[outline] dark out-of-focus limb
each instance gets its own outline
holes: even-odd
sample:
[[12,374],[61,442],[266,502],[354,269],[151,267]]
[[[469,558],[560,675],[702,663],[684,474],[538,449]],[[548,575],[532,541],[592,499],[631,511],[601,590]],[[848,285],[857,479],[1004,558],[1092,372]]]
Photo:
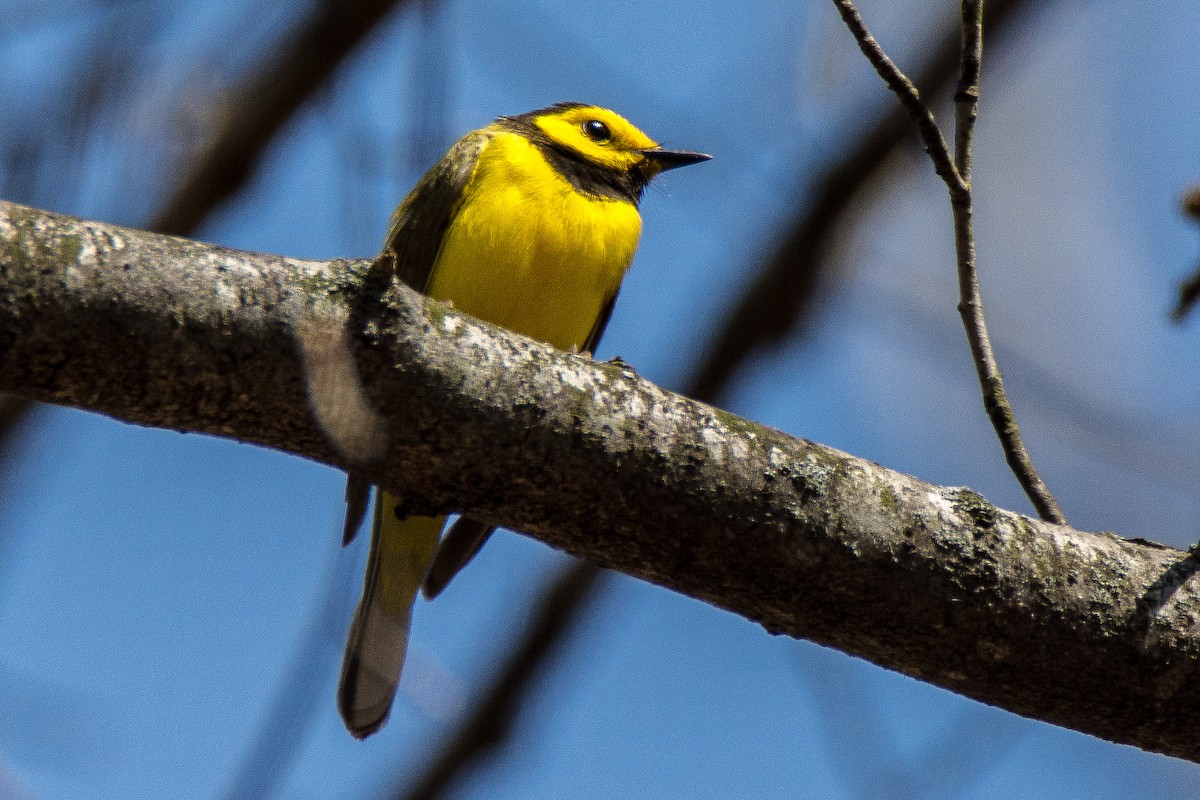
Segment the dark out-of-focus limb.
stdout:
[[310,19],[277,46],[275,51],[244,85],[232,91],[220,112],[218,130],[212,131],[203,150],[184,170],[179,189],[149,227],[160,232],[182,235],[192,231],[205,216],[244,185],[267,146],[293,115],[325,82],[374,28],[389,14],[409,0],[321,0]]
[[407,800],[431,800],[442,796],[475,764],[489,755],[493,755],[509,737],[524,701],[554,654],[558,652],[578,625],[591,599],[607,581],[609,573],[586,561],[578,561],[563,570],[551,581],[539,600],[525,637],[511,653],[503,668],[450,737],[427,762],[416,784],[410,790],[398,792],[397,797]]
[[[6,485],[6,474],[14,472],[15,465],[19,459],[19,449],[16,444],[18,431],[29,423],[34,415],[30,412],[38,405],[15,395],[0,393],[0,486]],[[4,576],[8,561],[7,555],[21,533],[10,526],[10,517],[0,516],[0,576]],[[8,508],[8,491],[0,491],[0,508]]]

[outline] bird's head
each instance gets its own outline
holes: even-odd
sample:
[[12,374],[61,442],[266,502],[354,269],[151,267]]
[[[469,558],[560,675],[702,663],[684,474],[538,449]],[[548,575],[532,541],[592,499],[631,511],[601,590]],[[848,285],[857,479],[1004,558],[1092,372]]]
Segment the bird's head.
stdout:
[[602,107],[577,103],[561,103],[508,119],[533,128],[555,147],[594,167],[598,167],[631,178],[637,185],[638,190],[663,171],[711,159],[710,155],[689,151],[665,149],[620,115]]

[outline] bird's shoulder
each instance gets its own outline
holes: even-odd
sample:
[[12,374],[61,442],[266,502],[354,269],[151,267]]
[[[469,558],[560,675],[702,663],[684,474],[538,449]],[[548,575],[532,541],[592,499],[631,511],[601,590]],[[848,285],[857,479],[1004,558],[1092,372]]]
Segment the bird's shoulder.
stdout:
[[496,133],[489,128],[484,128],[467,134],[457,141],[443,157],[430,168],[393,212],[384,244],[384,250],[394,255],[399,276],[405,283],[419,291],[423,290],[434,265],[445,231],[460,206],[481,154]]

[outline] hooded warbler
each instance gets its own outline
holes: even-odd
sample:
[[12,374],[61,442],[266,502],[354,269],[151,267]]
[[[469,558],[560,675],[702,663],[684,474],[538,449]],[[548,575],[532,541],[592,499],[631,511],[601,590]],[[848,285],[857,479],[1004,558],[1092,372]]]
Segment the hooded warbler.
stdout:
[[[647,184],[662,171],[710,159],[703,153],[664,149],[613,110],[577,103],[563,103],[515,116],[506,116],[464,136],[426,173],[393,213],[384,245],[401,281],[433,298],[452,302],[455,309],[566,350],[593,352],[609,319],[623,277],[634,256],[642,227],[637,205]],[[349,633],[338,690],[338,706],[348,730],[364,739],[383,725],[391,708],[406,653],[413,604],[419,587],[432,598],[474,554],[494,528],[464,516],[438,544],[446,517],[397,516],[397,497],[376,489],[364,590]],[[345,541],[352,539],[364,513],[370,486],[351,475]]]

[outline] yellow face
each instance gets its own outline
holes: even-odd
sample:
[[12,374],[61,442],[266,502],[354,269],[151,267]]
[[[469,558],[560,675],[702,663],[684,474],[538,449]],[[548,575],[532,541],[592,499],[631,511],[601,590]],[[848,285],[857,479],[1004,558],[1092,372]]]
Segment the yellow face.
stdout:
[[640,151],[659,147],[655,142],[621,116],[610,110],[593,106],[556,109],[535,118],[532,122],[555,142],[577,152],[588,160],[599,165],[623,172],[638,167],[652,175],[657,172]]

